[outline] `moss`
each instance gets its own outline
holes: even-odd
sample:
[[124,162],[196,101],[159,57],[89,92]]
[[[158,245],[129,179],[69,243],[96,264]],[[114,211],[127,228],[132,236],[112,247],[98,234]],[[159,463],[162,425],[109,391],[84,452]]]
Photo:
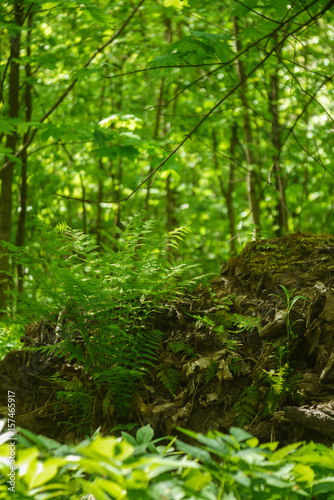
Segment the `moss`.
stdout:
[[238,257],[231,259],[228,268],[230,277],[240,274],[249,275],[255,278],[261,275],[265,272],[273,276],[282,274],[285,270],[289,270],[298,267],[299,271],[306,272],[310,271],[310,264],[315,263],[320,273],[327,269],[334,269],[334,236],[326,234],[316,235],[298,233],[279,238],[249,242]]

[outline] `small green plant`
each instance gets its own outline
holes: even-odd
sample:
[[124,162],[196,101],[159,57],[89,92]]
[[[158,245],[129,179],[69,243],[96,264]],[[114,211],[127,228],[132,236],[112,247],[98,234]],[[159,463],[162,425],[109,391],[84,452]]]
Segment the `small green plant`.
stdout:
[[180,386],[181,381],[179,372],[172,366],[168,365],[170,366],[165,366],[160,369],[157,374],[158,379],[162,382],[165,388],[173,395],[177,394],[178,391]]
[[211,360],[209,365],[208,366],[205,371],[205,382],[207,383],[213,378],[214,378],[217,373],[218,369],[218,363],[215,361]]
[[243,427],[250,424],[256,416],[259,403],[260,394],[259,390],[256,379],[252,384],[252,385],[244,389],[238,399],[233,406],[233,412],[235,416],[236,423],[239,427]]
[[263,403],[264,406],[261,412],[261,416],[264,417],[268,415],[272,415],[279,407],[282,401],[286,399],[287,395],[291,392],[293,381],[293,377],[288,364],[280,366],[278,370],[262,371],[259,378],[264,385],[269,385],[269,388],[266,393]]
[[169,343],[169,346],[173,353],[177,354],[179,352],[185,352],[188,356],[192,357],[196,356],[195,349],[194,351],[193,347],[189,346],[185,343],[179,340],[178,341],[172,342]]
[[294,305],[300,300],[306,300],[305,296],[299,295],[292,297],[296,289],[295,287],[290,293],[284,285],[279,285],[283,290],[285,295],[285,299],[277,294],[271,294],[277,297],[282,301],[286,308],[286,314],[285,318],[287,330],[287,335],[285,343],[280,345],[279,348],[280,349],[278,354],[280,363],[281,364],[284,357],[288,364],[291,354],[291,340],[295,338],[293,327],[295,323],[291,324],[291,312]]

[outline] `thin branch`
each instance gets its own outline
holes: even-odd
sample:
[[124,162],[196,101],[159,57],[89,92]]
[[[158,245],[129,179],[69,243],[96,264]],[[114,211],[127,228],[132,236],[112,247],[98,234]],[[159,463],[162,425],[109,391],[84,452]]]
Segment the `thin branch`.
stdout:
[[[198,138],[197,134],[195,139],[209,149],[213,151],[224,158],[230,160],[228,161],[232,162],[241,169],[247,173],[249,173],[250,170],[239,162],[233,158],[220,151],[214,149],[214,147],[213,147],[202,140]],[[254,175],[259,179],[265,182],[268,180],[257,173]]]
[[209,63],[197,64],[191,65],[193,64],[181,65],[167,65],[152,67],[140,69],[128,72],[118,74],[110,76],[108,76],[101,74],[102,77],[106,79],[112,79],[133,74],[145,72],[150,71],[157,69],[172,68],[193,68],[206,66],[221,65],[223,64],[220,62],[218,63]]
[[[295,140],[300,147],[307,155],[308,156],[329,174],[333,177],[334,177],[334,174],[328,169],[326,167],[323,162],[308,151],[301,143],[294,132],[292,132],[292,134]],[[319,158],[321,158],[319,154]]]
[[[294,80],[302,92],[303,93],[308,96],[312,98],[312,94],[311,94],[303,88],[299,81],[297,77],[288,67],[278,55],[278,58],[282,63],[288,72]],[[322,104],[313,96],[313,100],[317,103],[332,122],[334,121],[334,119]],[[332,77],[328,77],[324,75],[323,74],[324,82],[329,81],[334,78]]]
[[[269,172],[268,176],[268,180],[271,184],[271,175],[272,175],[275,164],[278,160],[279,159],[284,146],[297,125],[297,124],[306,111],[310,104],[314,101],[317,94],[325,84],[329,81],[333,80],[334,76],[334,75],[331,77],[326,77],[326,78],[318,87],[313,95],[311,95],[309,100],[306,104],[301,112],[297,117],[293,125],[288,130],[288,132],[286,136],[282,142],[282,144],[274,163]],[[332,3],[334,3],[334,0],[332,0]]]
[[250,11],[259,16],[267,20],[277,24],[281,24],[281,22],[277,21],[266,16],[265,15],[258,12],[245,4],[239,0],[232,0],[235,2],[245,7]]
[[211,25],[224,32],[229,33],[229,31],[224,29],[220,26],[207,20],[192,12],[188,9],[184,7],[182,12],[186,12],[193,17],[209,25]]
[[65,142],[61,142],[60,139],[49,144],[42,146],[39,147],[27,153],[27,156],[30,156],[36,153],[49,147],[58,146],[56,145],[64,146],[77,144],[84,145],[91,143],[93,143],[93,141],[77,141]]

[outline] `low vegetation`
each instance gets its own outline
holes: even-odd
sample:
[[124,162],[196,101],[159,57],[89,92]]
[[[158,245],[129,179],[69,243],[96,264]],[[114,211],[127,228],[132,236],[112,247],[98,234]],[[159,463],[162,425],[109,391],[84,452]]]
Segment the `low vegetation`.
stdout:
[[[102,436],[98,433],[74,446],[65,445],[22,429],[18,437],[15,487],[9,497],[15,500],[31,499],[40,500],[52,499],[85,500],[127,499],[132,500],[182,499],[225,500],[286,500],[303,499],[334,500],[333,486],[334,470],[334,450],[315,443],[295,443],[279,449],[277,442],[263,444],[246,432],[238,428],[231,428],[230,433],[210,432],[206,435],[180,429],[194,445],[175,438],[153,439],[153,429],[148,425],[139,429],[134,436],[123,431],[121,437]],[[9,449],[6,442],[10,440],[10,434],[2,431],[0,451],[0,498],[9,498],[7,479],[10,470],[8,465]],[[2,421],[2,430],[6,424]]]

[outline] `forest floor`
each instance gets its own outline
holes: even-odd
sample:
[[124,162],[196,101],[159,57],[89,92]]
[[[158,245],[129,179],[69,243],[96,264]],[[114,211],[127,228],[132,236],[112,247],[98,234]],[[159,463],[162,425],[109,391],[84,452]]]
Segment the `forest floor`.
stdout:
[[[312,440],[329,445],[334,441],[334,237],[329,235],[309,235],[300,233],[281,238],[248,243],[241,254],[224,264],[220,276],[212,280],[208,287],[200,286],[191,294],[187,294],[162,307],[156,318],[155,327],[165,332],[157,361],[134,395],[132,409],[127,416],[116,418],[111,405],[103,407],[103,397],[92,412],[92,431],[99,426],[106,430],[133,422],[141,426],[149,423],[159,436],[175,434],[175,427],[183,427],[204,433],[214,429],[227,433],[231,426],[242,426],[262,442],[277,440],[284,444],[301,440]],[[79,385],[85,383],[78,376],[80,369],[73,360],[47,358],[31,349],[9,352],[0,365],[0,382],[2,386],[0,405],[0,412],[5,416],[5,389],[16,392],[17,425],[63,441],[80,439],[80,415],[71,415],[66,399],[56,401],[57,383],[53,382],[52,376],[61,370],[64,378],[76,378]],[[45,321],[28,326],[23,339],[25,346],[37,345],[31,339],[39,338],[38,346],[44,344]],[[78,426],[71,429],[70,423]]]

